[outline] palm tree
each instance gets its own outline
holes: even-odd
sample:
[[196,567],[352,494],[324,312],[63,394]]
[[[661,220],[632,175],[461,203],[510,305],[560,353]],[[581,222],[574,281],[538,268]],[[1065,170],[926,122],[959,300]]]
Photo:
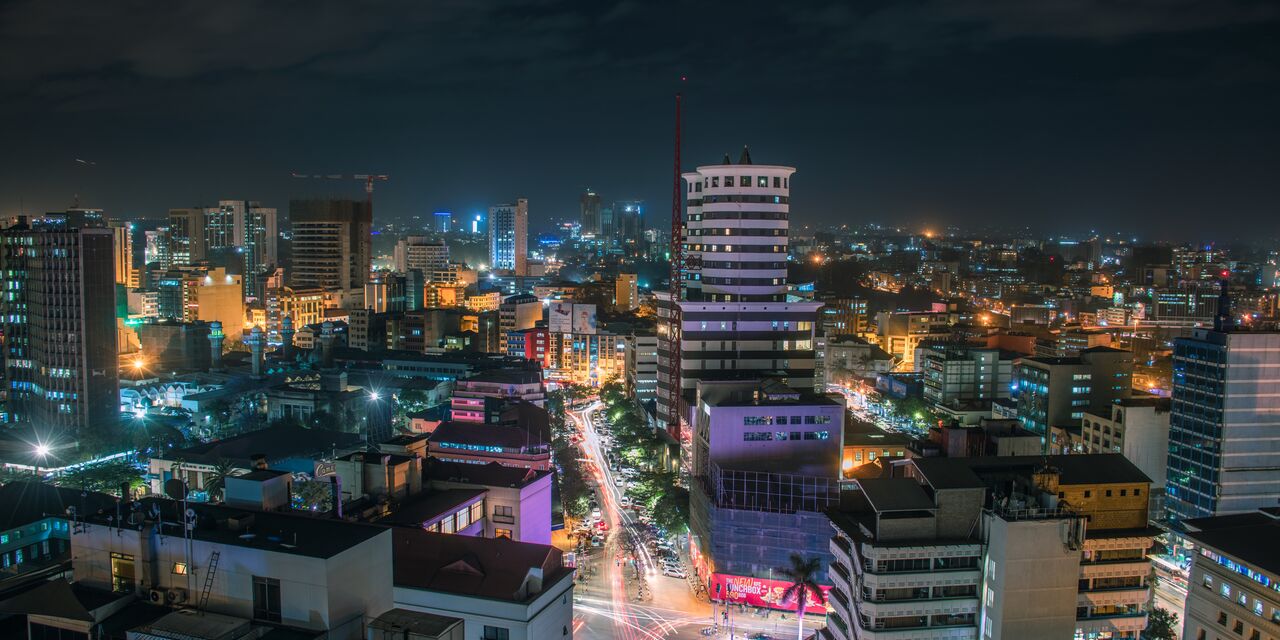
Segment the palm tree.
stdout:
[[205,479],[204,484],[204,489],[208,496],[210,502],[222,502],[224,495],[226,482],[227,478],[231,476],[235,467],[232,461],[225,458],[220,458],[214,466],[214,468]]
[[800,555],[794,553],[790,555],[790,566],[779,570],[786,581],[791,582],[790,586],[781,594],[780,602],[785,602],[793,598],[796,600],[796,607],[798,623],[798,640],[803,640],[804,634],[803,620],[806,606],[808,602],[825,603],[825,596],[815,577],[821,568],[821,562],[819,558],[813,557],[807,559]]

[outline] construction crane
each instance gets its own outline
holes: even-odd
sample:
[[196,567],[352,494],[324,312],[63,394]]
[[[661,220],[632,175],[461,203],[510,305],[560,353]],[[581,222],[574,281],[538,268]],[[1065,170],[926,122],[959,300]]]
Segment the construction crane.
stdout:
[[375,181],[389,181],[389,175],[383,174],[304,174],[292,171],[291,176],[295,178],[312,179],[345,180],[361,180],[365,182],[365,189],[370,209],[372,209],[372,200]]

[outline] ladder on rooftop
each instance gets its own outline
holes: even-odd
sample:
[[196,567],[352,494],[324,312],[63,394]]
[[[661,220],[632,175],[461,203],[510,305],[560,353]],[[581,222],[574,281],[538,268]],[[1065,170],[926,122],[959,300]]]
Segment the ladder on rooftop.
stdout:
[[197,609],[201,611],[205,609],[213,584],[220,555],[220,552],[215,550],[211,553],[209,564],[206,572],[206,576],[198,604]]

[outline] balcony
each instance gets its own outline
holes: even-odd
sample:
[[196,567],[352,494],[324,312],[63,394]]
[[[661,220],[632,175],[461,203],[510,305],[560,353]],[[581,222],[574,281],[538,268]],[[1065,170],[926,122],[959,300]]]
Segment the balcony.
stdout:
[[1146,603],[1150,596],[1150,587],[1146,586],[1126,587],[1081,591],[1078,596],[1078,607],[1097,607],[1139,605]]
[[1144,558],[1128,560],[1082,563],[1080,578],[1089,579],[1134,576],[1145,576],[1149,574],[1151,569],[1151,561]]
[[876,618],[901,617],[917,615],[930,616],[960,614],[977,614],[979,610],[979,599],[975,596],[966,598],[926,599],[875,602],[862,600],[857,603],[858,611],[866,616]]

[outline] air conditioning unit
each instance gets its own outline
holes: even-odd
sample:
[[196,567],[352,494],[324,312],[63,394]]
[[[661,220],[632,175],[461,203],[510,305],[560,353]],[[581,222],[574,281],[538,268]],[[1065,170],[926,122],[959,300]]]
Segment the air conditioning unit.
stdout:
[[166,592],[162,589],[150,589],[148,593],[148,601],[153,604],[164,604],[166,599]]
[[187,601],[188,593],[186,589],[178,588],[173,588],[166,591],[165,594],[165,603],[171,605],[176,605],[185,603]]

